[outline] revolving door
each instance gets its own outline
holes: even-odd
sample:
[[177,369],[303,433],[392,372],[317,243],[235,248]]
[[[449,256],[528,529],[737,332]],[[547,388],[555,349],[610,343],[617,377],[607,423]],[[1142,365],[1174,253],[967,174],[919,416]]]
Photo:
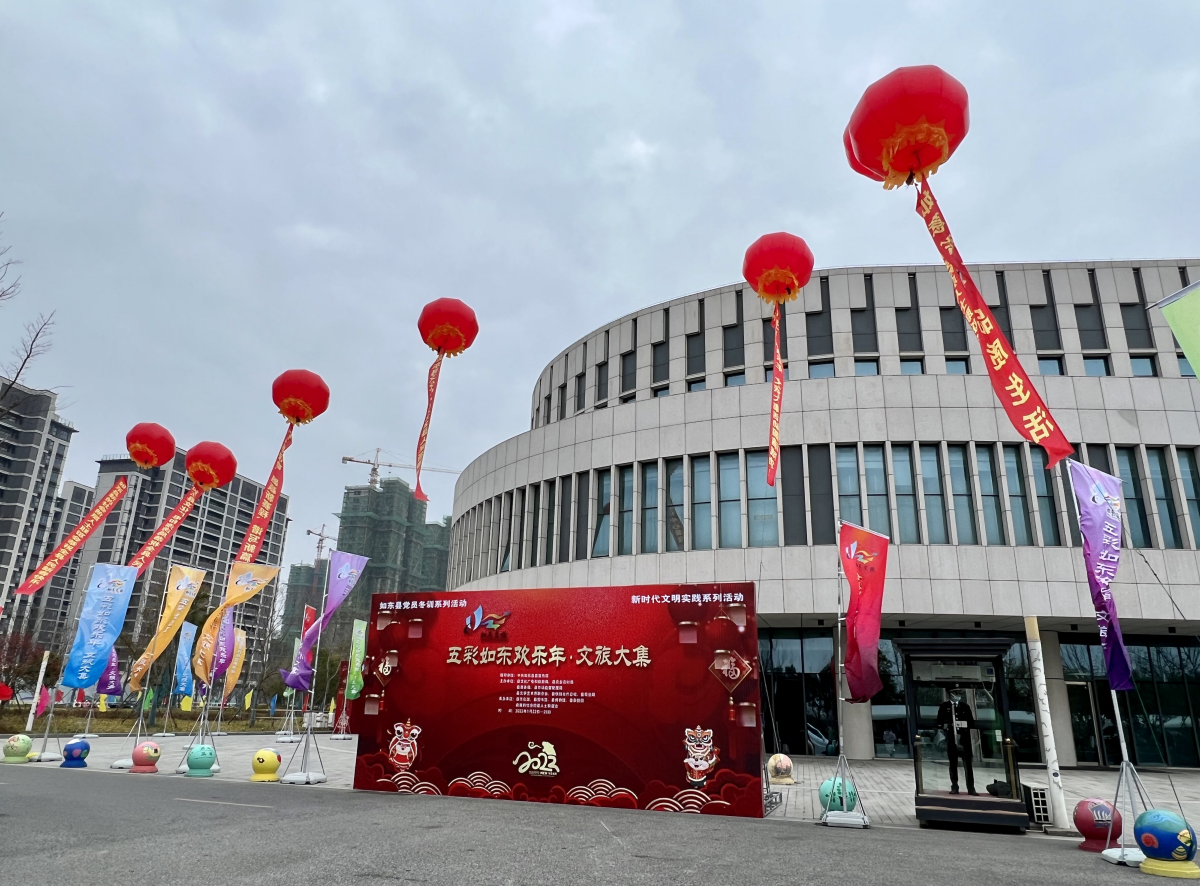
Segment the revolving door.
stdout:
[[915,768],[916,814],[922,826],[934,821],[941,821],[1028,829],[1028,821],[1012,739],[1002,660],[1014,641],[1010,638],[899,638],[892,641],[903,656],[909,727]]

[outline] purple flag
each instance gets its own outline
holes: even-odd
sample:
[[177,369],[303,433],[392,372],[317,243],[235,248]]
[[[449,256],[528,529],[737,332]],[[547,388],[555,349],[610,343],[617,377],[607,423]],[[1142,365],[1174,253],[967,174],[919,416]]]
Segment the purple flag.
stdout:
[[213,682],[223,676],[231,663],[233,658],[236,640],[233,608],[226,610],[223,617],[216,644],[213,654]]
[[119,660],[114,646],[110,653],[108,664],[99,679],[96,691],[100,694],[121,696],[122,692],[122,684],[119,669]]
[[308,655],[320,635],[328,625],[334,613],[354,588],[369,558],[333,550],[330,559],[324,614],[303,635],[290,671],[281,669],[280,673],[285,684],[293,689],[305,691],[310,688],[314,666],[308,663]]
[[1115,603],[1110,588],[1119,566],[1122,531],[1122,483],[1120,479],[1073,460],[1067,462],[1077,506],[1087,577],[1096,615],[1109,684],[1114,690],[1130,690],[1134,688],[1131,676],[1131,663],[1123,639]]

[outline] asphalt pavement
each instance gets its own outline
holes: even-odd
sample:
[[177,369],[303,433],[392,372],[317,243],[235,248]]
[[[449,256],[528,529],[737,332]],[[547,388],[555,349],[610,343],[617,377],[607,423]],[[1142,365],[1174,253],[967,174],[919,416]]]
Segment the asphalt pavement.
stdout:
[[1067,839],[889,827],[860,831],[829,829],[810,822],[738,819],[496,801],[383,794],[165,775],[138,775],[104,769],[65,770],[52,763],[0,766],[0,881],[15,886],[74,886],[276,884],[487,884],[644,884],[648,886],[864,883],[909,886],[1117,882],[1142,876],[1135,870],[1110,866]]

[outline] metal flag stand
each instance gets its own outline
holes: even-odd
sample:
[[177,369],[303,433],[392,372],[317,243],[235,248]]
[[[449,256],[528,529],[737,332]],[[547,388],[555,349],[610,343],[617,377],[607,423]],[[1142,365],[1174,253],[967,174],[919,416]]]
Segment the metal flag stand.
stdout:
[[[134,748],[138,746],[143,735],[145,709],[143,700],[140,695],[135,702],[138,712],[134,723],[117,753],[123,752],[132,738],[132,744]],[[134,765],[131,755],[115,759],[110,765],[110,769],[127,770]]]
[[193,746],[207,744],[213,748],[215,761],[210,770],[214,774],[220,774],[219,753],[209,719],[208,712],[208,702],[211,694],[212,686],[206,683],[208,690],[200,714],[188,735],[189,740],[184,743],[182,760],[176,770],[177,774],[186,774],[190,768],[187,764],[187,758]]
[[333,740],[350,740],[354,737],[349,732],[348,703],[343,702],[341,710],[334,725],[333,734],[329,737]]
[[50,704],[41,748],[39,752],[29,758],[30,762],[58,762],[63,761],[61,740],[56,733],[55,738],[58,749],[57,753],[52,751],[47,751],[48,742],[53,719],[56,702],[57,686],[50,695]]
[[72,738],[81,739],[87,739],[99,737],[98,734],[90,732],[90,724],[92,719],[94,707],[98,698],[98,692],[89,704],[83,732],[74,734]]
[[285,719],[285,721],[282,728],[276,732],[276,739],[278,743],[297,743],[301,741],[301,737],[295,733],[295,712],[293,706],[296,695],[294,689],[292,693],[288,698]]
[[[844,574],[842,570],[840,543],[837,564],[838,578],[838,614],[835,630],[835,659],[837,666],[835,677],[835,688],[837,696],[838,738],[839,756],[832,780],[831,789],[822,813],[821,822],[827,826],[865,829],[871,826],[864,799],[857,789],[855,778],[845,752],[843,717],[843,684],[845,677],[844,651],[841,640],[845,617],[843,609],[843,584]],[[858,799],[854,809],[849,808],[851,790]],[[835,802],[840,804],[840,809],[835,807]],[[839,539],[841,521],[839,521]]]
[[[1124,823],[1117,847],[1108,848],[1112,839],[1112,831],[1115,815],[1110,818],[1105,850],[1101,853],[1101,857],[1110,863],[1135,867],[1145,860],[1145,854],[1135,846],[1125,847],[1126,833],[1131,830],[1136,819],[1135,810],[1135,801],[1141,805],[1143,812],[1153,808],[1147,791],[1129,758],[1118,699],[1116,690],[1111,690],[1114,714],[1122,756],[1113,804],[1114,811],[1122,814]],[[1125,810],[1119,809],[1124,796]]]
[[[331,570],[327,568],[320,613],[318,617],[318,631],[314,650],[313,669],[309,690],[308,715],[302,746],[296,748],[280,781],[286,784],[319,784],[328,782],[328,778],[324,771],[319,748],[313,734],[313,724],[317,713],[314,707],[317,670],[319,666],[319,652]],[[300,772],[289,772],[297,752],[302,750]],[[310,756],[310,749],[316,749],[318,768],[314,770],[309,770]]]

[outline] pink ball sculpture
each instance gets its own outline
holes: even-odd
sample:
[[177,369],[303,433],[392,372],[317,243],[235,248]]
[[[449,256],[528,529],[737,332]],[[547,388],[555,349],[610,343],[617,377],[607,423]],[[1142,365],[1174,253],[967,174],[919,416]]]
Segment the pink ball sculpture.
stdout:
[[[1074,824],[1084,839],[1078,846],[1080,850],[1100,853],[1105,850],[1107,841],[1110,846],[1116,846],[1122,831],[1122,818],[1119,811],[1115,810],[1111,802],[1096,798],[1086,798],[1076,804],[1073,816]],[[1108,835],[1111,822],[1111,841]]]
[[161,755],[161,750],[155,742],[146,741],[138,745],[132,752],[131,756],[134,765],[128,770],[133,773],[142,773],[153,774],[158,772],[157,763]]

